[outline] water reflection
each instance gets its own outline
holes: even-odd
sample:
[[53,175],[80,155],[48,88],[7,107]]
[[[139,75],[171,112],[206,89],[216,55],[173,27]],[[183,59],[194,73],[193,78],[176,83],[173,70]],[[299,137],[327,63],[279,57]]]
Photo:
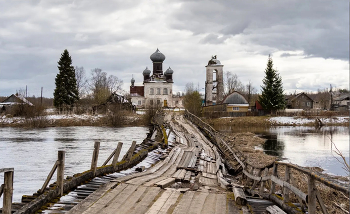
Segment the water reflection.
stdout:
[[252,132],[268,140],[262,146],[265,153],[271,155],[276,156],[289,162],[303,166],[310,166],[323,168],[328,173],[339,175],[348,176],[347,172],[342,168],[342,164],[336,159],[340,157],[334,153],[334,147],[333,142],[342,153],[349,163],[349,127],[326,127],[318,128],[297,126],[299,127],[288,126],[265,128],[267,127],[251,127],[247,128],[243,127],[236,127],[234,126],[230,127],[224,126],[226,127],[219,127],[218,129],[227,133],[248,132]]

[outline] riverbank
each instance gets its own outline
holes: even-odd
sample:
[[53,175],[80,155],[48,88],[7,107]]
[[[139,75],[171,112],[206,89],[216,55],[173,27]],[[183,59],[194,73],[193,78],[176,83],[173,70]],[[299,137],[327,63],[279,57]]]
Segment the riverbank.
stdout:
[[56,127],[82,126],[105,126],[109,127],[136,126],[142,126],[148,124],[145,120],[143,115],[132,113],[128,113],[115,117],[108,115],[104,115],[98,114],[94,115],[84,114],[68,114],[52,115],[48,115],[40,116],[32,118],[18,117],[13,117],[10,115],[6,115],[0,116],[0,127],[12,127],[33,128]]
[[204,120],[209,124],[214,127],[223,126],[223,125],[228,126],[251,127],[260,127],[281,126],[318,126],[320,121],[324,126],[349,126],[349,116],[329,117],[302,117],[298,116],[294,117],[286,117],[278,116],[280,117],[258,116],[250,116],[246,117],[226,117],[222,118],[210,119]]

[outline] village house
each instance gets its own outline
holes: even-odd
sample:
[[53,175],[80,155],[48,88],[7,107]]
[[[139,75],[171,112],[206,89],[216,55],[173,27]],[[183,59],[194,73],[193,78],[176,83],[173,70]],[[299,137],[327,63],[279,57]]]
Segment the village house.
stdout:
[[342,94],[337,97],[336,96],[333,100],[333,104],[334,110],[339,111],[348,111],[350,108],[350,93],[345,93],[347,94]]
[[314,101],[313,100],[310,96],[303,92],[296,95],[289,95],[285,96],[286,106],[287,109],[301,109],[308,110],[313,109],[313,105]]
[[12,95],[8,97],[0,103],[0,113],[2,113],[9,110],[9,109],[15,105],[26,105],[33,106],[33,104],[25,98],[23,96],[16,94],[12,94]]

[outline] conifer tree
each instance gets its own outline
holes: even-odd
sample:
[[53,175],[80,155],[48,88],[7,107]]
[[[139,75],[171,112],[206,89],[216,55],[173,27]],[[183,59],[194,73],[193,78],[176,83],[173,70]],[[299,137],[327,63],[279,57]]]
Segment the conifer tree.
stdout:
[[56,88],[54,91],[54,106],[57,108],[63,108],[72,107],[79,99],[79,95],[77,87],[77,82],[76,80],[74,67],[72,65],[72,60],[66,48],[61,55],[60,61],[59,59],[58,66],[59,72],[56,76],[55,80]]
[[277,110],[286,108],[285,107],[285,99],[283,93],[283,88],[282,79],[275,69],[273,67],[273,62],[271,57],[269,56],[268,60],[267,67],[265,70],[265,76],[263,80],[262,93],[262,94],[259,98],[259,102],[265,111],[269,112],[274,112]]

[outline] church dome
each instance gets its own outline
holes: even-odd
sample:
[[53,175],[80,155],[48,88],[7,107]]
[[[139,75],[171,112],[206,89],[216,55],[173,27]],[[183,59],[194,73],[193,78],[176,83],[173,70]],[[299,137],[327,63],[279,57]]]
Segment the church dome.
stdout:
[[151,72],[148,68],[147,66],[146,68],[143,72],[143,75],[150,75]]
[[221,62],[218,60],[216,55],[211,57],[213,58],[210,60],[209,59],[208,65],[221,65]]
[[223,100],[222,104],[223,103],[230,104],[248,104],[247,100],[240,94],[238,92],[234,92],[230,94]]
[[154,62],[163,62],[165,59],[165,55],[161,53],[158,49],[157,47],[157,49],[150,57],[150,59]]
[[131,83],[135,83],[135,80],[132,76]]
[[172,75],[173,73],[173,71],[170,67],[166,70],[165,75]]

